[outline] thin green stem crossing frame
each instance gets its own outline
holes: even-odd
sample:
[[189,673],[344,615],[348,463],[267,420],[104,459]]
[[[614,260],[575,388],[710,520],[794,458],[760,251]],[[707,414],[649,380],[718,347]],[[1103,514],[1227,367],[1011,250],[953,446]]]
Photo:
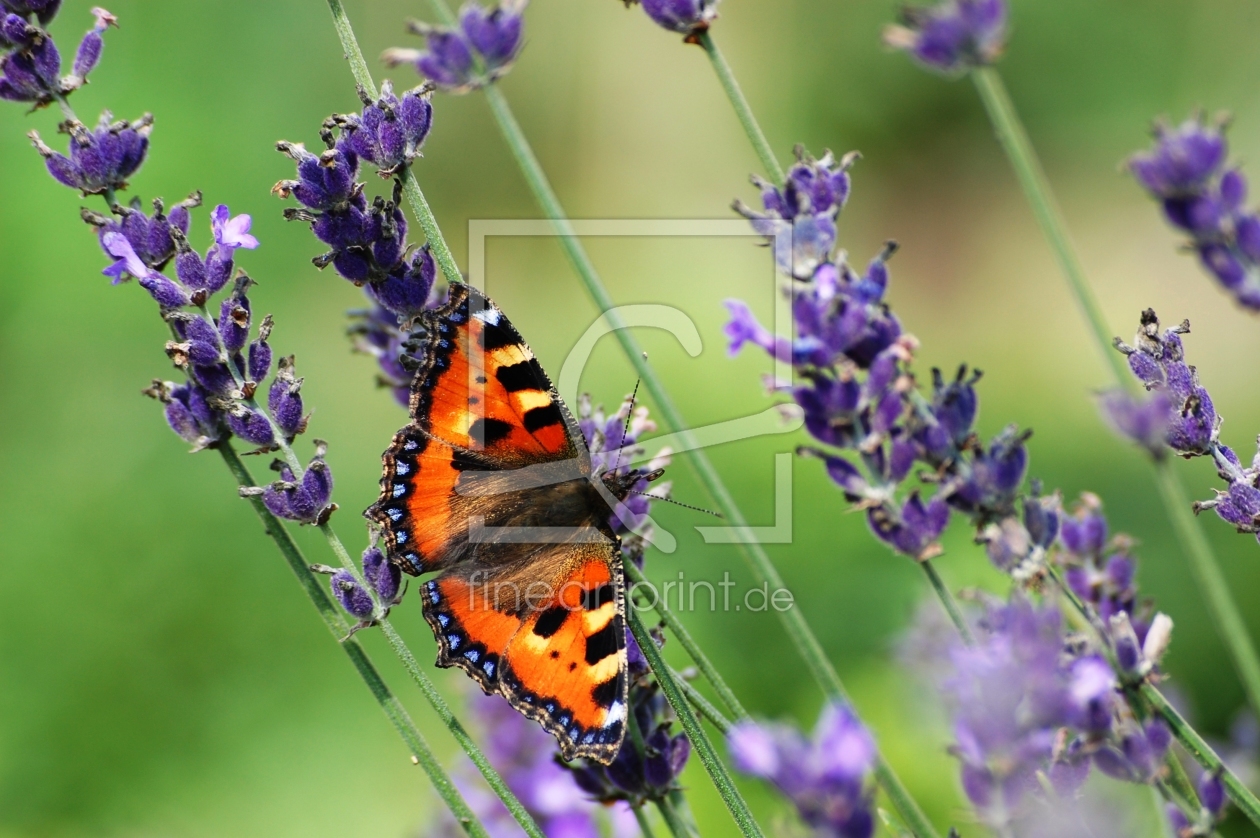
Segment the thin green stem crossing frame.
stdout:
[[[1009,159],[1029,203],[1065,277],[1097,350],[1102,353],[1115,385],[1133,394],[1138,387],[1120,353],[1112,347],[1112,333],[1069,237],[1065,223],[1042,166],[996,67],[979,67],[970,74],[1000,142]],[[1184,489],[1166,460],[1155,465],[1161,500],[1194,576],[1207,603],[1209,613],[1229,653],[1253,712],[1260,713],[1260,659],[1237,605],[1230,594],[1215,554],[1195,519]]]

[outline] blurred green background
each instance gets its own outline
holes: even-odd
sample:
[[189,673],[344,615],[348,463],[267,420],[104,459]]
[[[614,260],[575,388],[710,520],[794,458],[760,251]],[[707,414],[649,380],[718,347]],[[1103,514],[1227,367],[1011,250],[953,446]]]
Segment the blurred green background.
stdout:
[[[24,135],[34,127],[60,148],[56,112],[0,107],[0,431],[0,836],[418,835],[439,811],[425,780],[311,609],[213,453],[190,457],[140,390],[155,376],[172,377],[154,304],[135,286],[109,287],[96,241],[77,219],[82,198],[52,183]],[[892,2],[724,0],[715,32],[782,160],[794,144],[863,152],[840,237],[858,264],[896,237],[891,303],[922,344],[919,371],[969,362],[983,369],[981,431],[987,436],[1011,421],[1034,428],[1032,473],[1071,498],[1084,489],[1101,494],[1114,526],[1141,539],[1141,585],[1177,623],[1168,669],[1204,731],[1224,736],[1243,698],[1160,508],[1148,467],[1097,420],[1091,397],[1106,375],[969,86],[925,74],[878,43]],[[380,453],[404,417],[342,337],[344,310],[360,305],[359,291],[309,263],[320,248],[304,227],[286,224],[269,187],[293,169],[272,147],[281,138],[317,145],[319,122],[331,112],[358,109],[351,79],[321,0],[113,2],[123,29],[109,32],[103,64],[72,102],[86,121],[105,107],[122,117],[156,114],[150,159],[133,181],[133,194],[177,200],[195,189],[252,216],[262,247],[238,260],[259,281],[254,308],[276,314],[276,351],[297,354],[315,436],[330,440],[343,539],[362,546],[359,511],[375,498]],[[1249,162],[1260,147],[1260,8],[1248,0],[1015,0],[1011,46],[1001,67],[1048,169],[1114,332],[1130,336],[1143,306],[1196,326],[1187,347],[1225,418],[1224,438],[1246,453],[1260,425],[1260,322],[1235,308],[1202,274],[1118,163],[1143,142],[1154,114],[1232,108],[1233,156]],[[522,60],[502,85],[571,215],[578,218],[726,218],[732,197],[756,198],[745,177],[758,166],[702,54],[614,0],[534,0]],[[894,650],[927,592],[918,569],[876,544],[812,462],[795,465],[794,543],[769,548],[889,757],[937,822],[969,826],[942,716]],[[697,425],[756,412],[768,404],[758,379],[770,366],[754,352],[729,361],[721,335],[723,297],[743,296],[766,318],[773,301],[767,255],[745,240],[589,240],[588,245],[617,301],[675,304],[696,319],[706,346],[695,360],[657,333],[641,337],[684,412]],[[435,129],[416,171],[462,265],[468,219],[537,217],[530,197],[479,96],[438,97]],[[552,240],[495,239],[489,247],[489,288],[553,372],[596,313]],[[696,613],[691,626],[748,705],[759,714],[811,722],[822,699],[771,615]],[[754,524],[772,523],[773,455],[802,441],[779,435],[709,451]],[[656,576],[748,576],[735,551],[703,544],[692,527],[715,522],[669,507],[658,513],[680,548],[648,564]],[[1202,521],[1253,631],[1260,635],[1260,547],[1208,516]],[[403,19],[432,16],[421,0],[346,0],[368,56],[404,42]],[[940,569],[953,587],[1001,584],[961,527],[950,531]],[[439,751],[454,762],[453,746],[376,635],[366,645]],[[582,381],[598,400],[613,405],[635,384],[629,366],[606,341]],[[697,764],[688,775],[701,828],[714,835],[732,828]],[[66,56],[90,21],[88,0],[68,0],[53,29]],[[414,601],[395,610],[400,629],[426,662],[434,647]],[[1209,497],[1216,480],[1208,463],[1177,464],[1193,496]],[[681,462],[671,470],[679,499],[704,506],[708,501]],[[750,783],[754,804],[772,822],[784,815],[779,803]],[[332,561],[324,544],[305,529],[297,535],[313,561]],[[436,673],[448,694],[466,689],[462,674]],[[206,210],[195,215],[194,245],[209,241]]]

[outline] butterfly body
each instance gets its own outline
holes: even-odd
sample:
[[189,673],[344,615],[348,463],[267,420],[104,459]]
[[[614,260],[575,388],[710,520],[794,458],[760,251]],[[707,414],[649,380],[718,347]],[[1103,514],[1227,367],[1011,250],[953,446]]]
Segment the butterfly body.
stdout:
[[617,754],[625,733],[627,694],[623,578],[620,540],[610,522],[617,507],[637,482],[660,475],[613,471],[596,475],[583,434],[529,349],[501,311],[473,288],[452,282],[449,302],[424,316],[426,335],[412,389],[410,424],[398,432],[385,455],[380,499],[364,513],[378,525],[392,561],[411,574],[439,573],[421,585],[424,614],[438,641],[438,665],[462,667],[487,693],[499,693],[557,737],[564,758],[587,757],[607,764]]

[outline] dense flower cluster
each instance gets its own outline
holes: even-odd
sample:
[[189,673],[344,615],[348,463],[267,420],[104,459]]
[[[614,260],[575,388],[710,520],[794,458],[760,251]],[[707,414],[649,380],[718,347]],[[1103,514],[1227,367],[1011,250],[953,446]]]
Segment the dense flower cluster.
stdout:
[[1133,717],[1118,693],[1118,678],[1105,658],[1081,639],[1065,635],[1060,611],[1052,605],[1037,607],[1015,593],[1009,602],[991,604],[977,627],[977,644],[971,647],[956,639],[949,653],[950,666],[941,686],[954,709],[955,755],[960,761],[963,789],[984,821],[1001,829],[1019,815],[1025,799],[1040,792],[1037,774],[1042,771],[1062,797],[1077,793],[1093,767],[1117,779],[1145,783],[1160,776],[1162,760],[1172,738],[1161,721],[1143,723]]
[[427,49],[390,48],[381,57],[389,67],[408,63],[435,86],[447,92],[462,93],[484,86],[507,73],[518,55],[523,41],[523,13],[528,0],[505,0],[488,10],[471,0],[462,7],[458,27],[446,27],[411,21],[409,28],[412,33],[425,38]]
[[1176,127],[1160,121],[1154,127],[1155,146],[1130,158],[1128,166],[1135,179],[1162,205],[1166,219],[1178,230],[1188,235],[1201,263],[1242,306],[1260,311],[1260,213],[1245,208],[1247,181],[1237,166],[1227,166],[1228,146],[1224,135],[1225,119],[1209,122],[1197,114]]
[[[470,698],[470,714],[481,731],[487,757],[545,834],[559,838],[597,838],[610,834],[614,838],[629,838],[639,834],[635,819],[627,803],[619,802],[604,806],[592,800],[574,781],[573,774],[555,759],[554,740],[535,723],[524,717],[499,695],[478,695]],[[452,772],[453,779],[470,807],[493,838],[521,835],[521,830],[503,804],[486,786],[469,761],[461,761]],[[462,836],[466,832],[452,819],[445,815],[437,829],[425,834],[440,836]]]
[[906,51],[926,67],[950,74],[961,73],[973,68],[994,63],[1000,56],[1004,48],[1007,34],[1007,10],[1005,0],[944,0],[930,7],[905,7],[901,14],[901,24],[887,27],[884,34],[885,42],[891,47]]
[[[1211,456],[1227,488],[1212,499],[1195,503],[1195,510],[1211,509],[1240,532],[1254,534],[1260,540],[1260,452],[1245,466],[1234,450],[1219,441],[1221,418],[1216,412],[1210,395],[1200,382],[1197,369],[1186,362],[1182,337],[1191,330],[1188,321],[1162,331],[1154,310],[1143,311],[1134,345],[1116,339],[1116,348],[1127,355],[1130,369],[1152,394],[1147,401],[1139,401],[1120,393],[1106,394],[1102,406],[1117,429],[1159,457],[1168,451],[1182,457]],[[1145,417],[1136,432],[1117,419],[1117,415],[1141,415]]]
[[822,711],[812,736],[809,740],[792,726],[743,722],[734,726],[728,735],[728,743],[735,766],[742,772],[772,782],[795,804],[803,822],[813,829],[817,835],[839,838],[870,838],[874,831],[872,771],[876,757],[875,743],[866,729],[848,707],[829,703]]
[[[980,528],[1013,516],[1027,468],[1026,432],[1009,427],[983,445],[972,430],[979,410],[975,385],[980,375],[961,367],[953,381],[934,371],[931,399],[919,392],[907,366],[917,345],[883,300],[890,280],[887,263],[896,246],[890,243],[859,275],[835,249],[835,218],[849,195],[851,154],[837,163],[829,153],[817,161],[801,151],[783,189],[763,185],[764,214],[736,205],[759,233],[776,241],[776,265],[790,280],[786,288],[797,333],[794,340],[774,335],[759,323],[743,301],[726,301],[732,318],[726,327],[732,355],[751,342],[794,368],[799,384],[778,383],[776,389],[802,407],[806,429],[823,447],[801,449],[824,460],[829,475],[849,501],[864,509],[873,533],[899,553],[918,559],[928,559],[939,551],[937,540],[955,510],[965,514]],[[915,465],[926,465],[931,497],[906,486]]]
[[98,63],[103,50],[103,34],[108,27],[117,25],[117,19],[103,8],[95,7],[91,10],[96,22],[80,42],[69,74],[62,77],[62,61],[60,53],[50,34],[45,30],[60,8],[61,0],[3,0],[0,6],[0,99],[43,106],[65,97],[86,83],[88,75]]

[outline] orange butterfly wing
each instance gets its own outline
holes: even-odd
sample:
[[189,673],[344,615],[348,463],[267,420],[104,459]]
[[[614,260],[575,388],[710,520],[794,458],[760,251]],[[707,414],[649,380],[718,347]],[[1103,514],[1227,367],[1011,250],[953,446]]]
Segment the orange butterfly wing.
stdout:
[[627,693],[623,586],[619,540],[608,527],[609,509],[592,486],[589,453],[576,424],[523,339],[498,308],[474,289],[452,282],[448,304],[424,317],[427,336],[412,389],[412,423],[399,432],[385,455],[380,499],[364,513],[380,527],[392,560],[410,574],[443,571],[422,586],[424,613],[439,643],[438,665],[462,667],[486,692],[498,692],[557,737],[565,758],[586,757],[607,763],[615,756],[624,737]]

